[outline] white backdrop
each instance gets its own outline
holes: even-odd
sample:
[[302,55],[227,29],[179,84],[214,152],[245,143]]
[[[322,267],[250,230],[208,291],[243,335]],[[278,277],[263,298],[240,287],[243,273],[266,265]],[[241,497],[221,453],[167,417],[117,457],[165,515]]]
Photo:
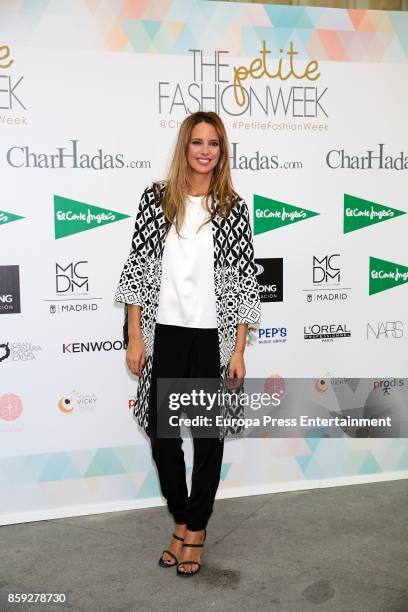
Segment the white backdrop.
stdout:
[[[164,178],[178,123],[187,115],[180,96],[197,110],[187,91],[192,82],[194,96],[202,85],[206,96],[233,83],[233,66],[248,65],[258,56],[263,39],[271,51],[271,71],[291,42],[300,54],[295,63],[299,73],[312,60],[318,61],[320,77],[315,81],[248,78],[244,84],[264,100],[268,86],[273,97],[291,95],[312,97],[315,86],[322,96],[316,117],[301,117],[312,105],[262,112],[255,100],[252,114],[243,113],[230,96],[227,111],[220,111],[238,159],[232,159],[234,184],[255,217],[259,202],[254,195],[319,213],[312,218],[257,234],[254,238],[256,258],[283,258],[283,301],[264,302],[260,330],[251,330],[246,353],[247,376],[267,378],[273,375],[316,378],[343,377],[402,378],[407,376],[407,287],[402,284],[369,296],[369,257],[375,257],[407,269],[406,235],[407,131],[402,119],[407,100],[406,57],[407,26],[402,14],[364,11],[364,29],[352,11],[179,1],[141,6],[104,2],[97,8],[81,0],[32,4],[30,8],[11,2],[1,11],[2,35],[0,54],[0,158],[2,194],[0,220],[0,507],[3,523],[162,504],[146,437],[137,428],[130,409],[137,379],[127,373],[120,339],[124,311],[112,298],[130,246],[134,217],[142,191],[153,180]],[[407,477],[408,447],[405,439],[313,439],[230,441],[226,445],[219,497],[383,479]],[[403,213],[348,233],[343,232],[344,193]],[[74,212],[103,208],[124,218],[79,232],[74,221],[65,237],[56,238],[63,224],[54,220],[54,200],[60,210],[60,198],[69,198]],[[333,283],[313,284],[313,259],[334,255],[341,275]],[[327,342],[304,340],[305,328],[327,324],[345,325],[352,335]],[[371,150],[376,156],[383,142],[384,155],[405,160],[405,168],[361,168],[361,159]],[[203,51],[205,61],[212,62],[217,49],[223,66],[216,80],[211,66],[194,72],[192,49]],[[326,162],[329,150],[360,158],[359,168],[330,168]],[[277,167],[249,169],[257,157],[278,157]],[[346,299],[308,302],[306,295],[346,295]],[[19,266],[19,284],[10,289],[5,276],[16,272],[8,267]],[[159,87],[181,104],[170,109],[170,99],[163,99],[159,110]],[[88,167],[101,149],[106,168]],[[267,329],[284,342],[261,343]],[[11,312],[20,290],[21,312]],[[74,143],[78,150],[77,167],[71,156]],[[206,100],[203,108],[214,111],[213,101]],[[185,443],[190,467],[192,449]]]

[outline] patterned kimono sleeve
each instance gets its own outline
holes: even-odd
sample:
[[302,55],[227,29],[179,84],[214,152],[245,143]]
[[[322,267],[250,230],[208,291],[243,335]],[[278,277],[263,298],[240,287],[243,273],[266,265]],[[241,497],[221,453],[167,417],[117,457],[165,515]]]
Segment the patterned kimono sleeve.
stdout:
[[255,324],[260,322],[261,312],[261,308],[258,282],[256,278],[255,271],[253,239],[252,230],[250,224],[248,207],[245,201],[241,200],[241,226],[242,232],[240,238],[239,277],[239,299],[237,323],[251,323]]
[[123,268],[115,296],[115,301],[122,302],[126,304],[138,305],[142,306],[142,295],[144,275],[144,267],[146,263],[146,255],[148,235],[152,218],[151,213],[151,206],[148,193],[149,189],[148,187],[143,194],[137,211],[131,249]]

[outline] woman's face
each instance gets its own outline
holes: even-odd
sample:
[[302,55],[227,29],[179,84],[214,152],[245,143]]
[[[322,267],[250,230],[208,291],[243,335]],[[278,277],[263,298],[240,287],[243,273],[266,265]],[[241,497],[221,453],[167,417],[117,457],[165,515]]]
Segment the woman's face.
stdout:
[[205,174],[212,173],[220,158],[220,141],[216,130],[213,125],[205,122],[200,122],[193,127],[190,138],[187,150],[187,161],[189,169],[200,174]]

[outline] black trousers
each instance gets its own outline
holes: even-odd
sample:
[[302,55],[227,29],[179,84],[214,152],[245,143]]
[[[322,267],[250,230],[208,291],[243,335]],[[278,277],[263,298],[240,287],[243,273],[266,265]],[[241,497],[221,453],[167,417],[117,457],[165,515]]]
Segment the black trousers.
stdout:
[[218,329],[189,328],[156,323],[149,403],[149,435],[151,443],[152,455],[157,467],[162,494],[167,501],[168,509],[177,524],[187,524],[187,528],[192,531],[197,531],[205,528],[212,512],[215,495],[219,484],[224,445],[224,441],[216,437],[208,438],[193,437],[194,456],[190,497],[186,482],[186,470],[182,445],[184,440],[180,437],[168,438],[158,436],[156,431],[157,421],[157,378],[218,378],[220,371]]

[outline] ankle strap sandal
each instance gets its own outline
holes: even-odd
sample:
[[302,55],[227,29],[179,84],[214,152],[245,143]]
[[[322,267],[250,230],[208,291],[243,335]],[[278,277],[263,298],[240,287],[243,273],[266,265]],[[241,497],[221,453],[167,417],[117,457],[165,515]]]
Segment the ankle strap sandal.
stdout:
[[[187,560],[177,563],[177,576],[189,577],[194,575],[198,573],[201,569],[201,565],[198,561],[192,560]],[[195,544],[183,543],[183,547],[203,547],[207,533],[205,528],[204,533],[203,542],[200,544]],[[194,565],[192,564],[198,565],[197,569],[189,571],[180,571],[180,566],[185,565]]]
[[[178,560],[176,556],[170,551],[168,550],[164,550],[158,562],[159,566],[165,568],[173,567],[178,564]],[[175,562],[171,563],[164,561],[163,557],[164,553],[166,553],[171,556],[174,560],[174,561]],[[184,542],[184,538],[180,537],[174,533],[173,532],[172,537],[180,541]]]

